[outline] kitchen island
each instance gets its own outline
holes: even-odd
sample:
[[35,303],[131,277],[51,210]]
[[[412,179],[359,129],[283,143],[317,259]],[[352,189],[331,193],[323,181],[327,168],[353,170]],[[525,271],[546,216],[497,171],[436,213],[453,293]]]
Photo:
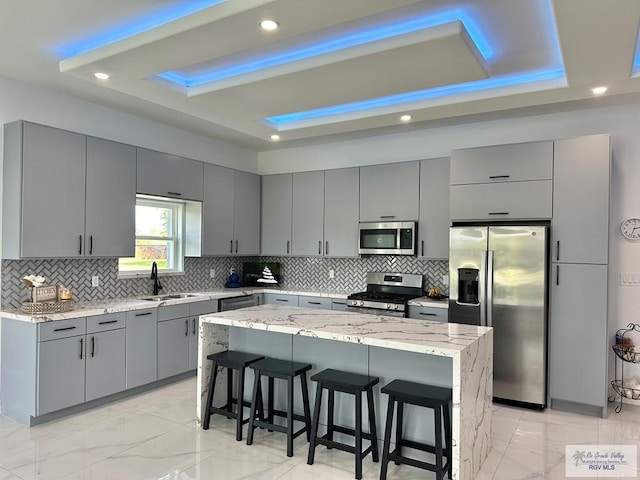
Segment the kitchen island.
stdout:
[[[249,331],[275,335],[271,355],[277,358],[305,359],[305,353],[313,350],[313,343],[330,341],[338,357],[342,353],[348,358],[350,367],[343,368],[380,376],[382,385],[394,378],[415,379],[417,375],[422,382],[451,387],[453,391],[452,426],[453,448],[453,479],[473,479],[491,449],[491,415],[493,356],[493,333],[491,328],[433,322],[346,312],[268,305],[244,309],[201,316],[200,324],[198,378],[197,413],[199,423],[208,391],[207,381],[212,367],[206,356],[229,348],[237,350],[251,349],[242,333]],[[395,368],[393,377],[385,373],[383,364],[393,364],[394,355],[411,355],[410,371]],[[226,379],[220,374],[216,388],[216,399],[225,398]],[[331,358],[326,357],[327,365],[315,360],[315,368],[319,370],[330,366]],[[435,372],[441,371],[444,360],[448,379]],[[295,348],[296,341],[307,342],[300,348]],[[383,408],[378,400],[377,406],[379,418]],[[387,355],[384,361],[375,361],[383,355]],[[427,412],[419,412],[420,416],[428,416]],[[356,349],[345,352],[344,347]],[[358,357],[362,358],[362,362],[353,361]],[[288,341],[291,349],[284,348]]]

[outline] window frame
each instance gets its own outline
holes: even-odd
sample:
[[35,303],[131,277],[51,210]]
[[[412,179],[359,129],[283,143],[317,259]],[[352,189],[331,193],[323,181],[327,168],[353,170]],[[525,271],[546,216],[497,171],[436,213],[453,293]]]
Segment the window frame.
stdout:
[[[186,236],[186,205],[184,201],[177,199],[138,194],[136,197],[136,210],[138,206],[145,206],[172,210],[172,219],[170,227],[171,236],[155,235],[141,235],[135,234],[134,242],[137,244],[138,240],[155,240],[168,242],[168,247],[172,244],[171,255],[167,255],[167,264],[172,266],[172,268],[158,268],[158,272],[164,275],[184,275],[184,269],[185,248]],[[150,275],[150,268],[142,270],[121,270],[119,260],[118,269],[118,278],[136,278],[145,277]],[[134,257],[124,257],[127,258],[136,258]]]

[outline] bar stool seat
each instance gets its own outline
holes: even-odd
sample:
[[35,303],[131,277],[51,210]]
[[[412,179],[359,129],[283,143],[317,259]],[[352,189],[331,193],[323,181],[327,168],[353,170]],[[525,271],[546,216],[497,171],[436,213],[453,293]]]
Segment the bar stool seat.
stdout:
[[[318,444],[355,454],[355,479],[362,479],[362,459],[371,452],[373,462],[378,462],[379,458],[375,412],[373,397],[373,387],[379,382],[379,378],[332,369],[326,369],[312,376],[310,380],[318,382],[317,388],[310,443],[307,463],[311,466],[314,462],[315,450]],[[355,428],[350,428],[334,424],[334,411],[335,391],[355,395]],[[318,430],[323,390],[328,390],[328,406],[327,433],[319,438]],[[366,392],[368,409],[369,428],[370,432],[365,434],[362,430],[362,392]],[[333,441],[333,435],[334,431],[355,437],[355,446]],[[363,451],[362,442],[363,438],[370,441],[370,446]]]
[[[381,389],[382,393],[389,395],[388,407],[387,411],[380,480],[386,480],[389,460],[393,460],[397,464],[406,464],[415,467],[436,472],[436,480],[443,480],[445,470],[451,479],[452,465],[452,441],[451,422],[449,409],[452,401],[452,389],[422,384],[401,380],[394,380]],[[403,410],[404,403],[433,409],[434,415],[434,421],[435,445],[430,445],[405,439],[402,438]],[[435,454],[435,464],[419,461],[402,455],[402,447],[407,447]],[[395,449],[390,453],[390,446],[394,409],[397,402]],[[445,446],[442,445],[442,421],[444,417]],[[447,458],[447,462],[443,465],[443,456]]]
[[[247,445],[252,445],[255,427],[266,428],[270,431],[277,431],[287,434],[287,457],[293,457],[293,440],[304,432],[309,440],[311,421],[306,372],[313,368],[311,364],[268,358],[251,363],[250,368],[254,370],[255,376],[251,406],[250,420],[247,438]],[[274,382],[276,378],[287,381],[287,410],[278,410],[274,408]],[[262,375],[268,378],[268,394],[266,419],[262,418],[256,418],[256,409],[259,408]],[[300,376],[304,415],[294,414],[294,399],[293,394],[294,378]],[[286,426],[274,424],[275,416],[286,418],[287,422]],[[304,426],[297,431],[294,431],[293,420],[304,422]]]
[[[238,351],[225,351],[209,355],[208,354],[207,359],[213,362],[209,385],[209,389],[202,427],[205,431],[209,429],[211,414],[220,414],[232,419],[236,419],[236,441],[242,441],[242,426],[249,421],[249,418],[243,418],[243,410],[245,406],[250,407],[251,403],[243,400],[244,392],[245,368],[255,362],[264,359],[264,356]],[[215,407],[213,404],[214,393],[216,380],[219,367],[227,369],[227,403],[221,407]],[[238,372],[236,379],[236,384],[237,396],[233,398],[233,374],[234,370]],[[260,391],[258,414],[263,417],[262,396]],[[236,404],[236,412],[233,411],[233,404]]]

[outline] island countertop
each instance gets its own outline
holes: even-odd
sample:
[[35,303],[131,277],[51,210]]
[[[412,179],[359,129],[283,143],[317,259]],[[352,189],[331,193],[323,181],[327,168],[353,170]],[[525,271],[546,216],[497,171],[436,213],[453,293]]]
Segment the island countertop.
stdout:
[[446,323],[350,312],[331,311],[285,306],[263,305],[244,309],[210,314],[201,317],[202,322],[267,331],[361,344],[427,354],[451,357],[458,355],[493,329],[492,328],[450,323]]

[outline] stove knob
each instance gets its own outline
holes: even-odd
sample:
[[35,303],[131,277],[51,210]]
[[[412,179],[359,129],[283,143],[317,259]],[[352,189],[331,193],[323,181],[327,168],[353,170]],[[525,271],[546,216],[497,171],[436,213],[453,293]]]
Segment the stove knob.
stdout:
[[357,302],[358,306],[362,306],[364,305],[364,301],[359,301]]
[[392,305],[391,304],[387,304],[386,303],[385,308],[388,310],[392,309]]
[[397,304],[393,306],[394,311],[395,310],[398,310],[399,308],[399,307]]

